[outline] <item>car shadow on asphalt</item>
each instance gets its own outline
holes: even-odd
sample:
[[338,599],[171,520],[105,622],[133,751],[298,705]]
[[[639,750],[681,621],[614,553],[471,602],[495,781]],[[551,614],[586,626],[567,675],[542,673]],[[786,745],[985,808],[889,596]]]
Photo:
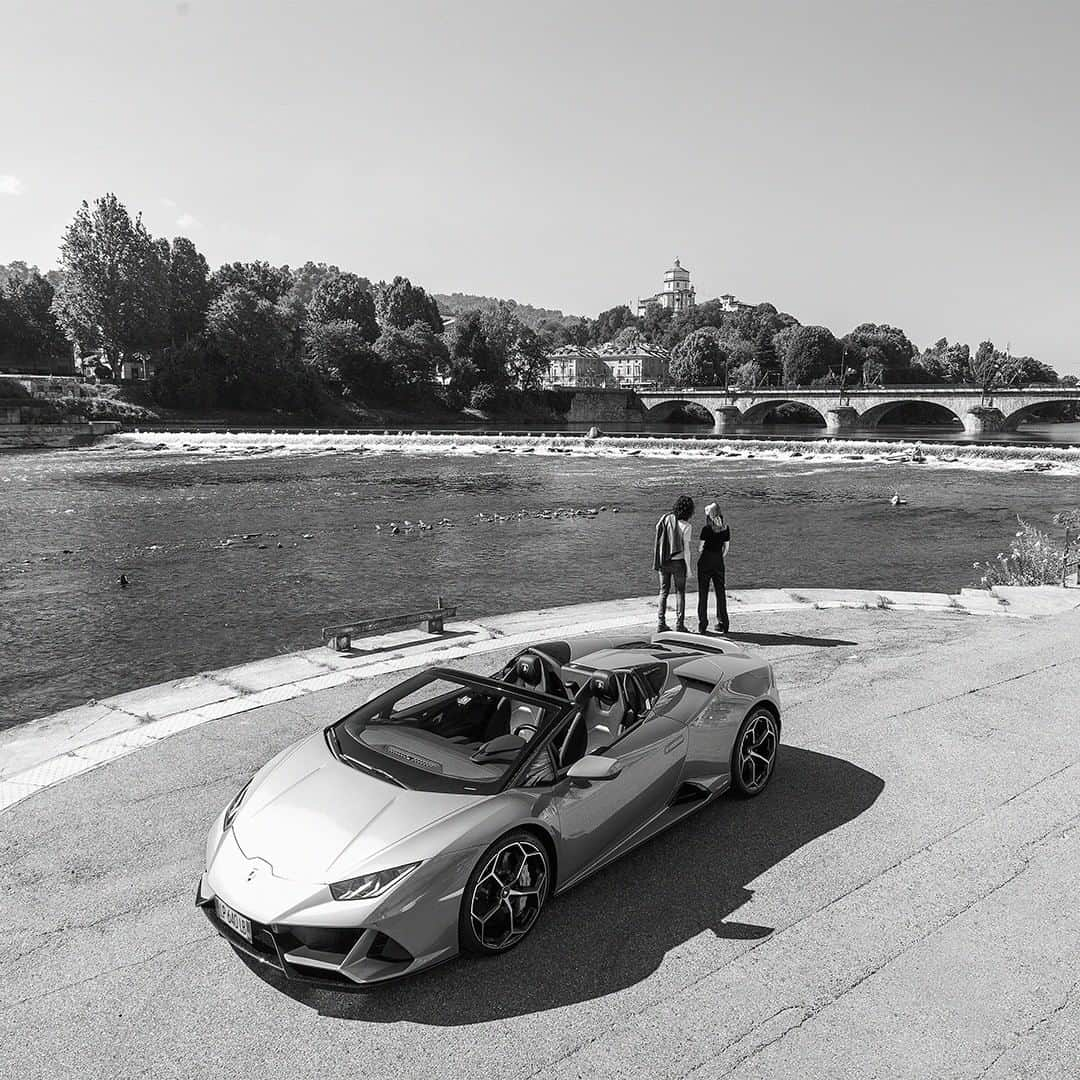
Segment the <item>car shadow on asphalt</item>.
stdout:
[[860,643],[849,640],[806,636],[798,634],[739,632],[730,632],[721,636],[728,640],[745,643],[767,646],[799,645],[803,646],[824,647],[854,646]]
[[638,983],[654,972],[668,953],[706,931],[735,941],[767,938],[774,929],[730,919],[753,895],[747,885],[803,846],[856,818],[873,804],[885,785],[879,777],[840,758],[782,745],[774,782],[756,799],[741,800],[725,796],[549,903],[533,933],[508,953],[489,958],[460,957],[428,972],[357,992],[335,992],[292,983],[252,960],[247,965],[269,984],[327,1017],[370,1022],[411,1022],[441,1026],[481,1023],[562,1007],[609,995]]

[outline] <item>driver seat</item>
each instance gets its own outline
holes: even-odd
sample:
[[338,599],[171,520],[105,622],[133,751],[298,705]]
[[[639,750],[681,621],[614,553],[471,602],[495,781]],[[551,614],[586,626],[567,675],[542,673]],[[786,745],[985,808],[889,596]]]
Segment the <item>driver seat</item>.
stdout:
[[[528,741],[539,727],[543,718],[544,710],[542,706],[519,702],[513,706],[509,720],[509,733],[520,734]],[[513,679],[524,688],[545,692],[545,674],[542,662],[536,656],[523,656],[518,660]]]

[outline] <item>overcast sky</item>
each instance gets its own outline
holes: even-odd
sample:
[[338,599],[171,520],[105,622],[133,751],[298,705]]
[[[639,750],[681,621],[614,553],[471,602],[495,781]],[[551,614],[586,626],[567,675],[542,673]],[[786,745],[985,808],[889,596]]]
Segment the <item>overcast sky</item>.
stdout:
[[901,325],[920,347],[942,336],[975,344],[985,337],[1069,371],[1080,371],[1080,5],[1075,3],[721,2],[427,3],[103,0],[87,3],[0,0],[0,258],[55,266],[57,241],[79,202],[112,190],[158,234],[189,234],[210,260],[329,261],[376,279],[402,273],[433,291],[472,291],[587,315],[655,290],[676,254],[691,269],[699,300],[730,291],[843,333],[862,320]]

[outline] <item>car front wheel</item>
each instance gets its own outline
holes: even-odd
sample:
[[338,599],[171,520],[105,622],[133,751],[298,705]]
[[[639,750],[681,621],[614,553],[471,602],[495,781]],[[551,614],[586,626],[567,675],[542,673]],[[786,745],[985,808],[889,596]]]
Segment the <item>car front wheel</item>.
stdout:
[[732,759],[732,788],[736,794],[745,797],[752,797],[761,793],[771,780],[775,767],[779,741],[779,728],[776,718],[768,709],[757,708],[745,720],[736,739]]
[[529,832],[518,830],[499,839],[484,853],[471,874],[463,895],[459,927],[461,945],[464,951],[486,954],[502,952],[517,944],[535,925],[549,892],[551,869],[548,854],[542,842]]

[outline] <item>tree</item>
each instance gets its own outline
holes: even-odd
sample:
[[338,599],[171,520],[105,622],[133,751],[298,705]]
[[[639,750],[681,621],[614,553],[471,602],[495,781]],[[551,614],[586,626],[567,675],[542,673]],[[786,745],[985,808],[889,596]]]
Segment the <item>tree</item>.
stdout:
[[[305,307],[309,306],[315,290],[325,281],[346,273],[335,265],[308,261],[292,272],[293,281],[290,290]],[[361,283],[361,287],[370,293],[373,287],[367,278],[348,273],[349,278],[354,278]]]
[[813,380],[824,376],[834,368],[838,373],[843,361],[842,346],[827,328],[819,326],[802,326],[794,325],[786,328],[775,335],[773,344],[782,368],[784,382],[790,385],[809,385]]
[[374,349],[388,369],[393,387],[415,390],[431,384],[437,371],[444,369],[449,365],[449,355],[445,345],[432,331],[428,323],[418,320],[404,331],[391,326],[384,329],[374,344]]
[[354,324],[369,343],[374,342],[379,335],[379,327],[376,320],[375,303],[365,279],[345,271],[323,278],[312,292],[307,307],[307,319],[312,322],[321,322],[345,320]]
[[627,305],[618,305],[599,314],[590,327],[590,343],[603,343],[609,341],[624,327],[637,325],[633,314]]
[[55,291],[45,278],[33,267],[26,276],[8,276],[5,282],[0,280],[0,359],[15,365],[69,355],[68,346],[51,309]]
[[212,295],[216,298],[221,296],[230,287],[239,286],[272,303],[279,301],[291,290],[294,280],[293,274],[287,265],[276,267],[264,261],[257,261],[250,262],[235,262],[223,265],[213,272],[210,279]]
[[729,356],[715,328],[702,328],[688,335],[672,352],[670,366],[670,378],[677,386],[704,386],[715,385],[722,379]]
[[208,262],[190,240],[184,237],[176,237],[172,242],[168,260],[168,312],[170,341],[174,346],[195,339],[204,332],[211,293]]
[[968,378],[970,363],[970,350],[967,344],[949,344],[946,338],[942,338],[915,358],[914,367],[932,380],[939,379],[948,383],[962,383]]
[[401,330],[409,328],[416,322],[426,323],[435,334],[441,334],[444,328],[436,301],[419,286],[414,286],[406,277],[396,276],[391,283],[381,282],[375,288],[375,307],[378,324],[381,329],[394,328]]
[[348,397],[358,400],[381,397],[390,389],[393,383],[393,375],[387,364],[371,344],[358,324],[349,320],[340,319],[314,321],[308,324],[305,341],[305,358],[326,383]]
[[641,331],[649,342],[662,342],[670,326],[673,318],[673,312],[668,308],[656,303],[651,303],[646,306],[645,314],[641,319]]
[[866,323],[858,326],[841,340],[853,357],[861,358],[864,364],[868,361],[881,368],[882,373],[909,368],[917,351],[903,331],[889,325]]
[[986,391],[995,384],[1001,371],[1001,354],[996,351],[992,342],[987,340],[980,343],[970,363],[971,379]]
[[241,285],[231,285],[211,303],[207,317],[207,327],[210,338],[235,375],[268,372],[283,362],[290,354],[290,329],[286,319],[276,305],[264,297]]
[[611,345],[621,351],[634,352],[649,344],[649,342],[643,331],[634,326],[629,326],[620,331],[611,341]]
[[84,201],[64,235],[59,253],[64,277],[54,301],[55,316],[69,338],[84,351],[99,349],[115,375],[125,354],[147,350],[160,344],[165,338],[166,299],[162,290],[166,279],[159,253],[139,216],[134,221],[114,194],[110,193],[94,201],[93,208]]

